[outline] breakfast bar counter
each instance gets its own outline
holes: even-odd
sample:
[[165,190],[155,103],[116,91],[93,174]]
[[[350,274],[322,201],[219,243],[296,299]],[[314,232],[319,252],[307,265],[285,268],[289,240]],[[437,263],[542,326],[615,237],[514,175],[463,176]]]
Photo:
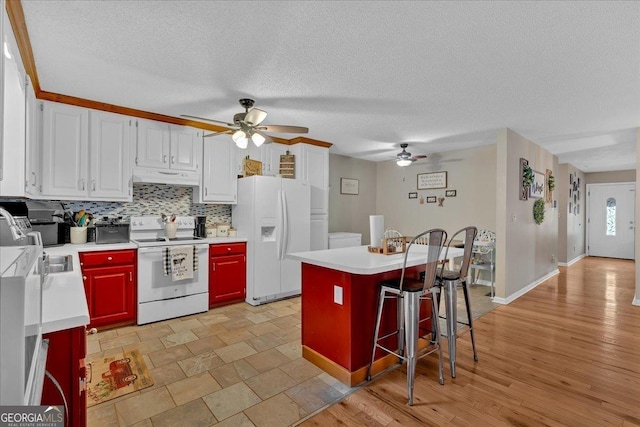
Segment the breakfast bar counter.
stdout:
[[[371,356],[380,283],[384,280],[400,277],[405,253],[386,255],[370,253],[366,246],[293,253],[286,256],[302,262],[302,343],[303,357],[349,386],[354,386],[365,381]],[[425,267],[427,246],[413,245],[407,261],[407,275],[416,278]],[[386,306],[381,324],[381,335],[393,331],[396,323],[396,307],[391,302]],[[381,353],[377,356],[371,373],[380,372],[397,361],[394,356]],[[385,343],[390,349],[398,346],[393,335]],[[463,249],[451,249],[449,256],[459,256]]]

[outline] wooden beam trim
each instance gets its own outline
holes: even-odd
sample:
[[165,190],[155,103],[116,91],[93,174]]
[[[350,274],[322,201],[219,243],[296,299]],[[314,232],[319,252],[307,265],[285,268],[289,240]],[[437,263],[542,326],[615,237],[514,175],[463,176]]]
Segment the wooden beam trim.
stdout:
[[[202,129],[214,132],[223,132],[229,130],[228,128],[202,122],[174,117],[86,99],[72,96],[43,91],[40,86],[32,48],[28,33],[23,9],[20,0],[6,0],[6,8],[24,65],[26,73],[29,75],[37,98],[43,100],[56,102],[135,117]],[[272,136],[272,141],[287,145],[292,145],[301,142],[322,147],[328,148],[333,145],[323,141],[315,140],[304,137],[298,137],[290,140]]]
[[41,90],[33,53],[29,38],[23,9],[20,0],[6,0],[5,7],[15,36],[26,73],[30,76],[31,82],[37,97]]

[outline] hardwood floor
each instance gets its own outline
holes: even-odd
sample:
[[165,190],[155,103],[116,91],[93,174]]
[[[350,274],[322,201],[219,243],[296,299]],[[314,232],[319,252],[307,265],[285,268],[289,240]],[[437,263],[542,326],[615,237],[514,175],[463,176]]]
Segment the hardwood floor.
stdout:
[[468,333],[458,340],[457,378],[451,380],[445,359],[445,386],[440,386],[437,380],[437,358],[426,358],[418,363],[413,408],[407,405],[406,376],[403,366],[391,371],[304,422],[302,426],[320,426],[343,425],[353,426],[500,425],[535,426],[540,425],[557,426],[640,425],[640,306],[633,306],[635,279],[633,261],[598,258],[585,258],[568,268],[560,267],[560,273],[508,305],[497,308],[475,322],[479,361],[474,363]]

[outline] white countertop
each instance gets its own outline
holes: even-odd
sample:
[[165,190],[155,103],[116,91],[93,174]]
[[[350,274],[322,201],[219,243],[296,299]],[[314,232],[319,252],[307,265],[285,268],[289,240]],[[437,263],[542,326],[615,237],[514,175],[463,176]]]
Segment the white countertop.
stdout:
[[[89,324],[90,319],[82,277],[78,252],[108,251],[130,249],[137,249],[137,245],[133,243],[101,244],[92,243],[82,244],[66,244],[62,246],[55,246],[44,248],[45,253],[51,255],[72,255],[73,261],[73,272],[53,273],[48,276],[43,289],[43,333],[59,331]],[[243,237],[213,237],[204,239],[203,242],[210,244],[221,244],[243,242],[248,240]]]
[[87,243],[85,244],[69,244],[44,248],[45,253],[51,255],[72,255],[73,261],[73,270],[69,272],[53,273],[47,276],[43,291],[43,333],[59,331],[89,324],[90,320],[83,282],[78,253],[80,252],[103,251],[130,249],[138,249],[134,243],[104,244]]
[[235,237],[209,237],[204,239],[204,241],[210,244],[217,244],[236,243],[247,242],[247,238],[245,237],[239,237],[233,236]]
[[[354,274],[368,275],[381,273],[398,269],[402,269],[405,253],[389,255],[376,254],[368,252],[367,246],[352,247],[293,253],[287,254],[288,258],[295,259],[305,263]],[[426,262],[427,246],[421,245],[412,245],[407,262],[407,266],[414,266]],[[459,257],[463,255],[463,249],[455,248],[449,249],[449,258]],[[441,256],[444,256],[444,248]]]

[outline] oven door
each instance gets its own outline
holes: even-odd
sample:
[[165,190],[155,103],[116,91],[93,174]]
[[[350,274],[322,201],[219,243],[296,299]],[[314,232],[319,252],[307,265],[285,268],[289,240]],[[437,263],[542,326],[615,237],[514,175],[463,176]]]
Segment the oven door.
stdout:
[[183,280],[173,281],[171,274],[164,275],[163,256],[165,246],[138,248],[138,302],[143,303],[178,298],[196,294],[208,292],[208,244],[196,244],[198,260],[198,270],[193,272],[193,278]]

